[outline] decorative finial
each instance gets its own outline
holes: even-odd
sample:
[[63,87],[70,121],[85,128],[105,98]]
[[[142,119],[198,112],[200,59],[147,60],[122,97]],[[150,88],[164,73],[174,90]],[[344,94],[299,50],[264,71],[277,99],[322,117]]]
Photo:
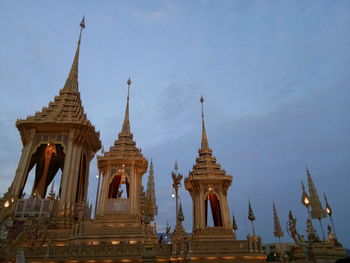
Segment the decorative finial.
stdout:
[[124,122],[122,128],[122,130],[120,134],[126,135],[130,136],[131,135],[130,130],[129,111],[129,100],[130,90],[130,86],[132,82],[131,83],[130,77],[127,82],[128,86],[127,102],[126,106]]
[[252,225],[253,235],[254,237],[255,235],[255,230],[253,222],[255,220],[255,216],[249,199],[248,215],[248,220],[250,220]]
[[233,211],[232,212],[232,228],[235,232],[238,228],[235,218]]
[[175,161],[174,170],[177,171],[179,169],[177,161]]
[[80,27],[84,29],[85,27],[85,17],[84,15],[80,24]]
[[309,174],[310,176],[310,173],[307,165],[305,165],[306,171],[308,176]]
[[254,221],[255,220],[255,216],[249,199],[248,214],[248,218],[250,221]]
[[204,106],[203,108],[204,99],[202,95],[201,94],[200,103],[201,101],[202,118],[202,136],[201,147],[201,151],[209,151],[208,139],[207,138],[205,126],[204,117]]
[[84,16],[80,24],[80,31],[77,48],[76,51],[72,66],[68,77],[66,81],[63,89],[66,90],[71,90],[78,91],[78,72],[79,56],[81,40],[82,35],[82,31],[85,27],[85,18]]

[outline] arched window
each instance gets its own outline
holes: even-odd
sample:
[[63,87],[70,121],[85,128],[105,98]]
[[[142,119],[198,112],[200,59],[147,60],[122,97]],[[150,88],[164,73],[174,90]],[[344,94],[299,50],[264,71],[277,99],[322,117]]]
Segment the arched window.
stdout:
[[34,181],[32,189],[32,194],[34,193],[38,195],[42,198],[46,197],[48,187],[53,180],[57,173],[60,168],[63,172],[65,156],[62,145],[51,143],[40,145],[36,151],[31,157],[26,175],[26,178],[22,188],[19,194],[19,198],[21,198],[24,189],[27,183],[28,176],[31,170],[35,167],[35,174]]

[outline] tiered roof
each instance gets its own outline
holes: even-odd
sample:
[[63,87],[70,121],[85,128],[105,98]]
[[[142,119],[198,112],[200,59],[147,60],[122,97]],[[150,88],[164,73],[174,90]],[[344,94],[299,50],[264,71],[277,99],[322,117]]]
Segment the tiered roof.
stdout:
[[[64,86],[60,91],[58,96],[55,96],[54,101],[51,101],[47,107],[43,107],[41,111],[37,112],[33,116],[29,116],[25,119],[17,120],[16,125],[20,132],[25,128],[42,127],[44,123],[46,127],[50,127],[46,124],[53,124],[57,128],[59,127],[63,129],[66,127],[77,126],[82,126],[90,130],[90,135],[95,139],[96,148],[100,149],[99,133],[95,129],[95,128],[88,119],[84,111],[78,87],[78,76],[79,56],[82,30],[85,26],[84,20],[82,21],[78,43],[73,62],[68,76]],[[58,127],[57,124],[63,124]]]

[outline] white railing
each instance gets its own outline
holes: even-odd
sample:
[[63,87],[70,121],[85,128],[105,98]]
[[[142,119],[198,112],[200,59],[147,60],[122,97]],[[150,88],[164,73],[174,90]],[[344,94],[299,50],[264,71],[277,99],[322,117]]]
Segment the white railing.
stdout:
[[31,197],[28,199],[18,199],[15,214],[16,217],[49,217],[54,205],[54,202],[58,202],[58,200],[50,199],[42,199],[38,197]]
[[122,212],[127,211],[128,203],[128,199],[125,199],[121,198],[123,199],[108,199],[107,202],[107,211],[110,212]]

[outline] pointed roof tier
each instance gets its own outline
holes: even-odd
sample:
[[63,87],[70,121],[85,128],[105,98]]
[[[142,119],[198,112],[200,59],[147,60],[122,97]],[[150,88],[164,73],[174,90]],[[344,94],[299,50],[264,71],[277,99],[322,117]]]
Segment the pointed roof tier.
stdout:
[[86,135],[90,140],[93,150],[96,151],[101,147],[101,143],[99,139],[99,132],[96,131],[95,128],[88,119],[84,111],[78,88],[78,69],[80,46],[82,33],[82,29],[85,28],[85,23],[84,18],[80,24],[80,33],[74,59],[68,76],[64,86],[59,93],[47,107],[43,107],[40,112],[36,112],[34,116],[29,116],[25,119],[19,120],[16,121],[16,126],[21,133],[22,141],[25,142],[27,135],[26,129],[35,128],[43,129],[44,125],[46,130],[53,126],[56,131],[59,128],[65,131],[67,127],[77,127],[81,129],[86,129]]
[[204,179],[210,179],[210,178],[214,179],[222,178],[226,180],[232,181],[232,176],[226,175],[226,171],[216,162],[216,158],[212,155],[212,151],[209,147],[205,126],[204,115],[204,111],[203,107],[204,99],[202,95],[200,99],[202,111],[202,130],[201,147],[198,151],[199,155],[200,156],[196,158],[196,162],[193,166],[193,168],[189,175],[189,178],[194,177],[201,177]]
[[118,135],[118,139],[115,141],[113,146],[111,146],[108,152],[105,152],[103,156],[98,157],[99,168],[103,168],[107,163],[117,163],[121,161],[125,164],[135,162],[138,164],[142,174],[146,172],[148,164],[147,160],[143,156],[140,149],[136,147],[136,142],[133,141],[133,134],[131,133],[129,117],[129,101],[131,81],[129,77],[127,82],[128,86],[128,91],[126,107],[125,113],[124,120],[121,131]]

